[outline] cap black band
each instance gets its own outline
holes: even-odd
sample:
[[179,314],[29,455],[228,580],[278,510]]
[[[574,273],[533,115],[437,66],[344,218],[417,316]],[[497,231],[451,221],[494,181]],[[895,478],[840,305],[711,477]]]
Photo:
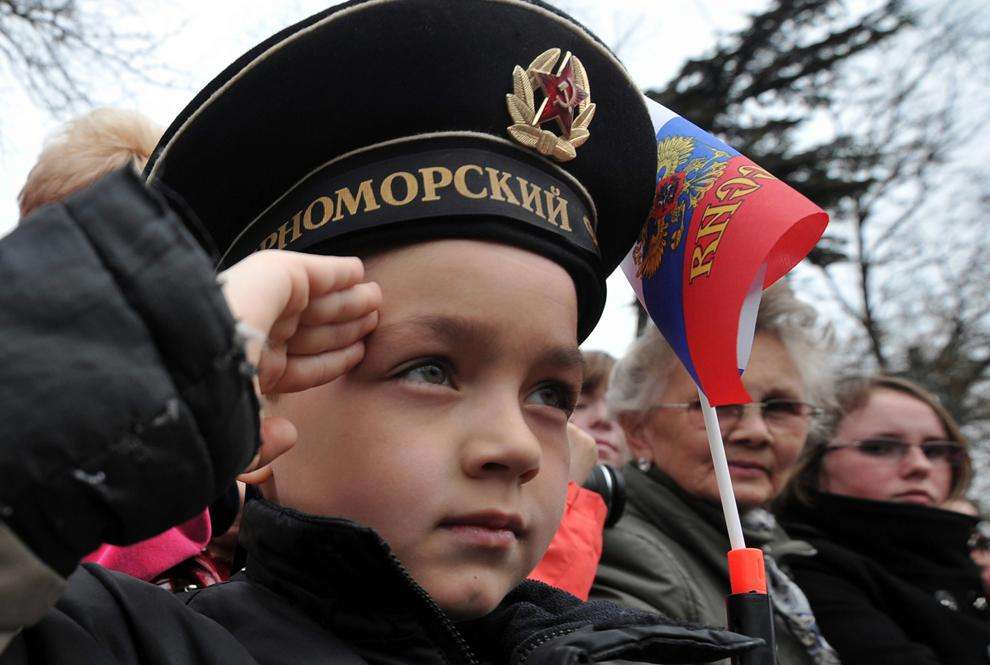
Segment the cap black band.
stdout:
[[598,255],[595,212],[583,193],[564,178],[555,178],[542,163],[537,166],[505,153],[517,150],[509,145],[503,152],[499,143],[478,147],[479,141],[462,138],[426,141],[420,151],[409,152],[408,143],[383,158],[382,149],[322,166],[305,177],[250,224],[234,242],[221,261],[223,268],[260,249],[285,249],[300,251],[337,236],[398,223],[415,224],[414,220],[463,217],[499,217],[525,223],[553,233],[566,242]]

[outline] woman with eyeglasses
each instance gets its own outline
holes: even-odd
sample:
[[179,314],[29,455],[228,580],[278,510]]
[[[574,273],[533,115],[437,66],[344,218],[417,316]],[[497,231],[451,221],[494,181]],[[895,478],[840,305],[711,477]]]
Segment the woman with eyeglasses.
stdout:
[[823,441],[805,450],[794,477],[780,501],[778,513],[792,535],[804,538],[816,548],[817,556],[793,562],[792,573],[808,597],[824,633],[846,665],[885,663],[963,665],[990,662],[990,609],[978,566],[970,559],[971,540],[979,519],[947,508],[966,491],[972,472],[966,441],[953,418],[931,393],[904,379],[876,376],[845,381],[838,394],[839,408]]
[[[625,515],[605,534],[604,549],[591,597],[616,601],[638,609],[654,610],[691,623],[726,625],[725,596],[730,592],[726,555],[730,547],[721,508],[704,424],[694,383],[656,328],[650,325],[614,370],[607,394],[609,407],[621,424],[635,461],[624,468],[627,496]],[[831,382],[825,361],[830,337],[819,327],[814,309],[794,297],[787,285],[778,285],[765,292],[757,317],[755,341],[743,382],[754,402],[716,408],[736,497],[743,517],[747,546],[764,548],[774,608],[779,665],[839,663],[834,652],[818,629],[806,598],[780,567],[790,559],[811,556],[815,551],[807,544],[789,539],[765,508],[785,486],[821,406],[831,401]]]

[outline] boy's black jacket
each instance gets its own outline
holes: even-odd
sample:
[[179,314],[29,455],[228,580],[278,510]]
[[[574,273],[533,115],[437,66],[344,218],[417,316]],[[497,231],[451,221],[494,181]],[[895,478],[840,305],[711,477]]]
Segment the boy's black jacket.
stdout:
[[73,574],[66,594],[44,620],[13,643],[0,663],[107,663],[160,665],[256,663],[273,664],[320,663],[458,665],[493,663],[541,665],[583,663],[617,659],[661,663],[705,662],[730,656],[755,645],[757,641],[720,630],[683,626],[653,615],[602,602],[587,603],[538,582],[524,582],[492,613],[468,624],[455,625],[405,571],[374,531],[347,521],[304,515],[260,500],[248,503],[242,526],[248,557],[247,569],[228,582],[178,596],[88,563]]
[[347,521],[306,515],[262,501],[250,502],[243,518],[242,537],[249,556],[246,571],[224,584],[177,596],[132,578],[89,565],[76,568],[54,608],[38,611],[40,592],[18,586],[16,555],[33,554],[34,568],[67,574],[99,541],[125,544],[146,538],[198,512],[225,489],[257,449],[257,406],[230,317],[206,259],[165,204],[148,193],[134,175],[120,172],[64,203],[44,208],[0,243],[0,518],[0,635],[20,630],[0,656],[0,663],[210,665],[265,663],[435,663],[439,665],[576,663],[620,659],[661,663],[711,661],[750,649],[759,641],[715,629],[696,628],[604,603],[585,603],[544,585],[524,582],[485,618],[456,626],[409,575],[374,531]]

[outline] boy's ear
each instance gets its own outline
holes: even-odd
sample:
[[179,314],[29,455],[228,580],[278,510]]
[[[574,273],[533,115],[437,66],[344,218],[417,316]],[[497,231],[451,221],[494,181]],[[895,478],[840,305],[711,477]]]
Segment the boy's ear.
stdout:
[[644,421],[641,413],[633,411],[627,411],[618,414],[618,421],[624,432],[628,446],[634,458],[639,459],[646,459],[653,462],[654,454],[644,435]]

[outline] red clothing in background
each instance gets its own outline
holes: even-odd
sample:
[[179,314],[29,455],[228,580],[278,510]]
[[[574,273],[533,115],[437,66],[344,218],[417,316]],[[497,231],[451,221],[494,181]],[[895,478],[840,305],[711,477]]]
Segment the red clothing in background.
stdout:
[[559,527],[546,553],[529,578],[562,589],[583,600],[587,600],[597,569],[602,550],[604,525],[608,511],[604,501],[599,494],[582,488],[571,481],[568,486],[565,510]]

